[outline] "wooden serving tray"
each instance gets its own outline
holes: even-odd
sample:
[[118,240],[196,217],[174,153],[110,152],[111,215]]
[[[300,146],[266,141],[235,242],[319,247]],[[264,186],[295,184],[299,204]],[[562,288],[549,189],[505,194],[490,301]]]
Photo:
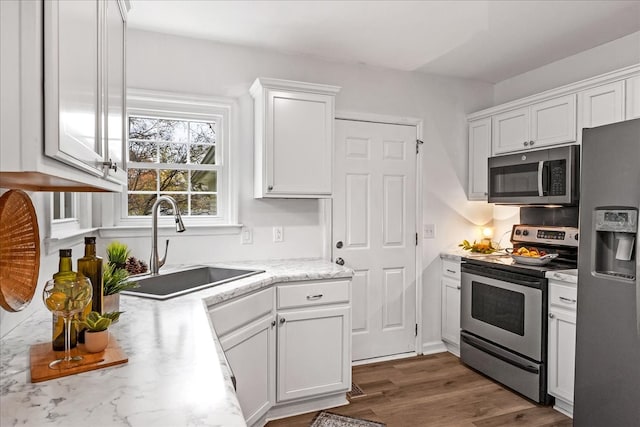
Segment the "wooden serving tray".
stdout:
[[35,383],[58,378],[126,363],[128,362],[128,357],[119,346],[116,340],[112,335],[109,340],[109,345],[103,352],[95,353],[87,353],[84,349],[84,344],[80,344],[75,348],[71,350],[71,356],[80,355],[84,358],[78,364],[69,369],[57,368],[59,367],[49,368],[48,364],[54,360],[63,357],[64,351],[53,352],[51,342],[35,344],[30,347],[30,366],[31,382]]

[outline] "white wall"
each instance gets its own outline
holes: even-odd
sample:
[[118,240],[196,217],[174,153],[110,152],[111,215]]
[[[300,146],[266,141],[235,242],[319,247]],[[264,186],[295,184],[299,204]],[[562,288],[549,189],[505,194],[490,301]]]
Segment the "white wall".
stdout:
[[628,66],[640,63],[640,31],[621,38],[546,65],[503,81],[496,84],[494,88],[494,105],[500,104],[591,77]]
[[[319,257],[322,253],[322,224],[317,200],[257,200],[252,198],[253,166],[253,120],[252,99],[247,91],[256,77],[260,76],[330,84],[343,87],[336,99],[336,110],[343,111],[423,118],[424,122],[424,223],[436,223],[436,239],[424,241],[423,261],[424,271],[424,342],[440,341],[440,317],[439,252],[476,232],[476,225],[490,223],[493,209],[485,203],[466,201],[467,158],[466,114],[490,106],[492,101],[492,87],[488,84],[435,76],[323,61],[317,59],[141,31],[131,30],[128,35],[127,68],[127,87],[238,98],[240,108],[240,136],[234,143],[241,147],[239,221],[254,230],[254,245],[240,245],[240,236],[178,236],[171,238],[170,262],[209,262],[219,260],[301,257]],[[150,246],[149,239],[126,239],[131,248],[146,257]],[[284,226],[285,242],[271,243],[271,226]]]

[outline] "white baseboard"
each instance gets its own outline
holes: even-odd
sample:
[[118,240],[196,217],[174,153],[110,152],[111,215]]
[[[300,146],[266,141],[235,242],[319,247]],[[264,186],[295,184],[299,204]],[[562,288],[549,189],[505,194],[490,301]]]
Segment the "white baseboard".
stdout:
[[444,342],[440,341],[432,341],[434,342],[423,343],[422,350],[422,354],[426,354],[424,355],[439,353],[448,351],[447,347],[445,346]]
[[573,418],[573,404],[565,401],[561,398],[555,397],[555,404],[553,408],[558,411],[571,418]]
[[356,366],[375,363],[388,361],[418,356],[416,352],[409,352],[407,353],[403,353],[386,356],[379,357],[367,359],[357,360],[352,362],[352,366]]
[[265,418],[265,421],[273,420],[286,417],[290,417],[306,413],[349,404],[349,402],[346,397],[346,392],[344,391],[339,393],[331,395],[319,397],[314,399],[308,399],[301,401],[289,403],[280,403],[270,409]]

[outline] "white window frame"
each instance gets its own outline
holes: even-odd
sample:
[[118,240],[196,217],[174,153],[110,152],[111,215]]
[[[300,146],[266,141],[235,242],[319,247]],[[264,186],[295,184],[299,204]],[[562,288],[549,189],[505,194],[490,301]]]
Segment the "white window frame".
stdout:
[[[75,231],[79,231],[81,227],[80,226],[78,203],[78,194],[71,192],[52,192],[50,195],[50,207],[49,211],[51,228],[51,236],[67,235]],[[60,209],[61,211],[61,218],[57,219],[55,217],[55,200],[56,194],[63,195],[66,193],[71,195],[71,217],[63,217],[65,209],[64,197],[61,197]]]
[[[92,228],[92,193],[78,192],[67,192],[59,191],[46,194],[44,202],[48,217],[45,227],[45,236],[44,240],[45,248],[45,253],[49,255],[56,253],[59,249],[68,248],[82,243],[84,236],[91,235],[95,235],[96,228]],[[54,193],[67,193],[71,194],[71,198],[73,217],[68,218],[54,219]]]
[[[126,151],[128,160],[128,137],[129,116],[142,116],[203,121],[217,121],[218,131],[216,142],[216,153],[222,167],[217,178],[218,192],[217,207],[217,216],[183,216],[185,225],[199,227],[238,226],[238,174],[233,162],[236,157],[237,147],[237,131],[236,117],[237,103],[235,99],[195,95],[186,95],[167,92],[136,89],[127,89]],[[116,215],[116,225],[120,227],[151,227],[151,217],[129,217],[127,207],[128,185],[118,199],[119,215]],[[175,226],[172,216],[158,218],[160,227]]]

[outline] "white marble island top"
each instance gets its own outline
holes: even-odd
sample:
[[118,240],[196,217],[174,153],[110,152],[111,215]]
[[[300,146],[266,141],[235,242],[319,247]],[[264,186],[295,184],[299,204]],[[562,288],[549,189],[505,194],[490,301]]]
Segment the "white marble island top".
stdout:
[[[29,348],[31,344],[51,341],[51,315],[44,307],[5,336],[0,343],[0,423],[2,427],[22,425],[101,426],[246,426],[244,421],[218,341],[210,324],[206,306],[227,300],[280,282],[351,277],[351,270],[323,260],[289,260],[214,264],[220,266],[266,270],[259,274],[211,288],[162,301],[122,295],[120,308],[124,312],[120,322],[110,329],[129,358],[127,364],[34,384],[29,381]],[[35,296],[32,304],[41,304]]]

